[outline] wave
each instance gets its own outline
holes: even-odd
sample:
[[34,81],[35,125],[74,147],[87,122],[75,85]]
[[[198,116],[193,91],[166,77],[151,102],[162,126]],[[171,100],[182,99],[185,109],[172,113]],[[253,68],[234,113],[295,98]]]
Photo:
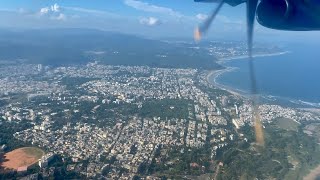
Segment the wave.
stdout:
[[320,103],[309,102],[301,100],[297,100],[293,99],[289,102],[295,103],[293,104],[306,105],[314,107],[320,108]]

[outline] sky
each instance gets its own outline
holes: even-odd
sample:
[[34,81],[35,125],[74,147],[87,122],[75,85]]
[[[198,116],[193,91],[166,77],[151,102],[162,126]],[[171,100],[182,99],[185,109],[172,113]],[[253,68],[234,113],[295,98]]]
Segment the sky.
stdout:
[[[154,38],[172,37],[183,38],[192,37],[196,26],[200,25],[217,4],[211,3],[196,3],[191,0],[0,0],[0,28],[22,29],[37,28],[88,28],[105,30],[137,35]],[[220,39],[229,38],[237,40],[245,40],[246,36],[245,5],[243,4],[236,7],[232,7],[226,4],[216,18],[210,30],[207,34],[208,38]],[[304,40],[308,38],[315,40],[315,36],[320,37],[318,32],[287,32],[271,30],[256,23],[255,30],[255,38],[273,41],[291,39],[299,39]]]

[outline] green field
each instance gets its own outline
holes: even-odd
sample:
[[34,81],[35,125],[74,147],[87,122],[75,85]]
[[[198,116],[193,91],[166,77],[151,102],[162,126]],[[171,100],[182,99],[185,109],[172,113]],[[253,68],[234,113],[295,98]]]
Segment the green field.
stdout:
[[296,132],[298,131],[299,123],[298,123],[291,119],[287,118],[276,118],[278,119],[274,119],[276,120],[274,121],[277,126],[279,126],[279,128],[290,131],[296,131]]
[[44,155],[45,155],[45,152],[42,150],[36,147],[26,147],[22,148],[19,148],[22,150],[27,154],[31,156],[35,157],[39,159]]
[[182,99],[163,99],[161,100],[150,100],[145,102],[142,107],[140,112],[139,113],[140,116],[145,117],[161,117],[161,119],[172,118],[188,119],[189,110],[188,112],[188,105],[193,103],[191,101]]

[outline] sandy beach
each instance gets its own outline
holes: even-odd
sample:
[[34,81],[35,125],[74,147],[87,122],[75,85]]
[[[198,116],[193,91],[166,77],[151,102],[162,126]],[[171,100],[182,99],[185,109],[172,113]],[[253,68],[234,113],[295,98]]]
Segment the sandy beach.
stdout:
[[233,71],[237,69],[237,68],[232,67],[228,67],[226,68],[221,70],[217,70],[211,71],[207,74],[207,82],[220,89],[225,90],[232,94],[239,96],[245,96],[244,93],[246,93],[239,90],[235,90],[230,87],[220,84],[217,82],[217,78],[221,76],[224,73]]

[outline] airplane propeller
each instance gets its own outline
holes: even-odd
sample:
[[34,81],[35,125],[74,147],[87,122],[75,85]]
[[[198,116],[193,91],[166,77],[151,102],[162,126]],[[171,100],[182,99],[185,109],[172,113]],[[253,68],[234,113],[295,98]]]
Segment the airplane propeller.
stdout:
[[220,10],[224,3],[224,0],[219,0],[218,4],[216,8],[217,9],[214,9],[213,13],[206,19],[200,27],[196,28],[194,36],[195,40],[197,41],[201,40],[202,35],[206,33],[210,27],[214,19]]
[[[251,84],[251,90],[253,105],[252,117],[254,122],[254,126],[257,144],[264,146],[264,136],[258,108],[258,95],[257,97],[258,91],[256,81],[256,80],[253,57],[252,57],[253,35],[254,25],[256,13],[256,9],[258,4],[258,0],[248,0],[246,1],[246,5],[247,33],[247,45],[249,60],[249,72]],[[198,41],[202,38],[200,37],[207,32],[214,19],[218,13],[225,2],[225,0],[221,0],[217,2],[218,4],[211,15],[206,19],[202,25],[197,28],[196,28],[194,36],[195,40]]]

